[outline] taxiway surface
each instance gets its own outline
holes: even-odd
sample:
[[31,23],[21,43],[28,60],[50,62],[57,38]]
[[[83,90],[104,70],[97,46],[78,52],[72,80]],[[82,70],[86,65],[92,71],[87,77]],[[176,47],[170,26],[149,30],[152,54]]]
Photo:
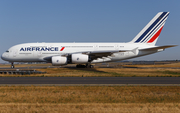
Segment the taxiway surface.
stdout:
[[35,84],[86,84],[100,84],[98,85],[105,84],[180,84],[180,77],[0,77],[0,84]]

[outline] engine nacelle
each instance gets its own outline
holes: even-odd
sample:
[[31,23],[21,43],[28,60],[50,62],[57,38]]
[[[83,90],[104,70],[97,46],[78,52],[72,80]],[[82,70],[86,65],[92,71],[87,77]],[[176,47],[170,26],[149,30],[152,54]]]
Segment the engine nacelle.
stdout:
[[89,56],[88,55],[80,54],[72,54],[71,58],[72,56],[71,60],[72,58],[72,63],[79,64],[88,63],[89,59]]
[[51,60],[52,60],[52,64],[53,66],[57,66],[66,65],[67,63],[67,57],[57,56],[53,56]]

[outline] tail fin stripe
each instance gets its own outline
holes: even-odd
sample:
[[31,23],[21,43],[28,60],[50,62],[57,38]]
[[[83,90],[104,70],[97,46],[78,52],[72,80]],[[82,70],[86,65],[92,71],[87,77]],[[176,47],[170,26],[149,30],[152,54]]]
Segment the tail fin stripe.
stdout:
[[146,39],[144,42],[145,43],[147,43],[149,39],[150,40],[159,30],[160,29],[161,29],[163,25],[164,27],[165,22],[164,22],[159,26],[157,27],[155,31],[151,33],[151,35],[147,38]]
[[[157,27],[159,27],[159,25],[161,26],[163,25],[162,23],[164,23],[164,21],[168,17],[169,14],[165,16],[165,18],[163,18],[163,20],[161,22],[159,22],[159,24],[144,38],[143,41],[140,42],[144,42],[147,39],[151,38],[149,36],[156,30]],[[161,24],[161,25],[160,24]],[[149,37],[149,38],[148,38]]]
[[144,33],[139,37],[141,38],[139,38],[134,42],[140,42],[144,37],[144,35],[145,37],[147,33],[160,21],[167,13],[168,12],[163,12],[156,20]]
[[152,43],[160,34],[163,27],[163,25],[160,30],[146,43]]

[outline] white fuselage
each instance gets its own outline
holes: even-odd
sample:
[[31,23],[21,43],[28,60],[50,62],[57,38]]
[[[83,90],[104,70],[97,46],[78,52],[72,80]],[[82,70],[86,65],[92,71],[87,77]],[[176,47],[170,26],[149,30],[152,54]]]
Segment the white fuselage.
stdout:
[[[151,46],[147,44],[131,43],[24,43],[26,44],[22,44],[16,45],[12,47],[7,51],[2,54],[2,59],[11,62],[47,62],[47,58],[51,58],[53,56],[59,56],[68,54],[72,54],[85,52],[92,51],[108,51],[119,50],[123,52],[116,52],[108,56],[96,59],[91,61],[91,63],[97,63],[106,62],[119,61],[132,58],[141,56],[158,52],[158,50],[146,51],[139,51],[139,49],[142,49],[154,47],[156,46]],[[136,49],[137,47],[137,52],[134,52],[133,49]]]

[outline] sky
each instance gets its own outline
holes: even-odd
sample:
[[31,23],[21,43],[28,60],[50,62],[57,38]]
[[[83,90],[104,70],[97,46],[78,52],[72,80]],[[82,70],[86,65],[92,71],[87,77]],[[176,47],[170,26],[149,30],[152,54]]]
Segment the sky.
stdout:
[[[0,54],[1,54],[12,46],[23,43],[36,42],[127,42],[131,41],[154,16],[159,12],[171,12],[162,31],[156,45],[180,45],[180,0],[113,0],[0,0],[0,43]],[[176,46],[178,47],[169,48],[162,52],[154,54],[133,59],[131,60],[180,60],[180,46]],[[6,61],[0,60],[0,63],[4,63]]]

